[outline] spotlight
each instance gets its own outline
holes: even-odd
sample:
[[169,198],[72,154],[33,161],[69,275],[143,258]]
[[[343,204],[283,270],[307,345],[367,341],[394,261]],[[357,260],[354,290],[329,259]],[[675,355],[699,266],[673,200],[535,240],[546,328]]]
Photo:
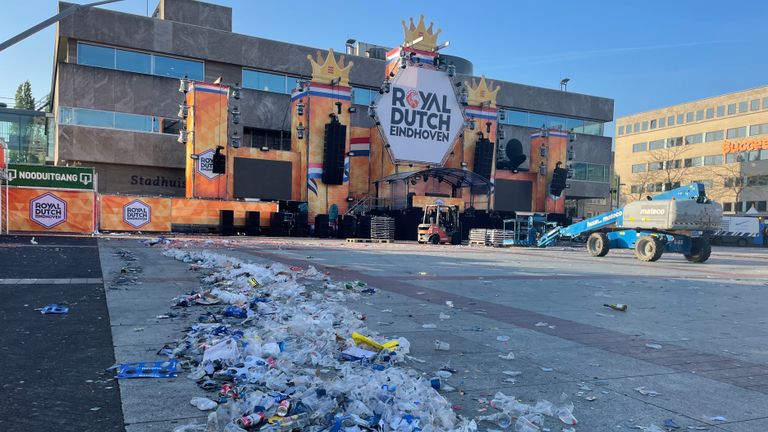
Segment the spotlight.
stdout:
[[546,174],[546,166],[544,162],[542,161],[539,166],[539,173],[540,175],[545,176]]
[[299,122],[298,126],[296,127],[297,137],[300,140],[304,138],[304,136],[305,128],[302,122]]
[[305,105],[303,102],[303,100],[299,100],[299,101],[296,106],[297,110],[297,115],[300,116],[304,115]]
[[237,131],[234,131],[231,137],[231,144],[233,148],[239,148],[241,144],[241,138],[238,133]]
[[499,113],[499,120],[502,121],[506,120],[506,112],[504,110],[500,110]]
[[391,89],[391,83],[388,78],[387,78],[382,85],[379,91],[380,94],[389,93]]
[[376,117],[375,109],[375,105],[372,103],[368,106],[367,110],[369,117],[374,118]]
[[233,99],[238,100],[241,98],[241,88],[239,87],[239,83],[237,83],[232,87],[230,89],[230,95]]
[[490,122],[486,122],[486,132],[490,134],[491,130],[492,123]]
[[348,108],[348,112],[351,113],[356,113],[357,111],[357,107],[353,106],[351,106]]
[[342,103],[337,101],[335,104],[337,108],[337,114],[340,115],[342,110]]
[[442,183],[444,179],[443,176],[439,175],[438,174],[437,179],[438,183]]
[[542,157],[546,157],[547,155],[547,147],[544,145],[543,144],[540,148],[540,156]]
[[424,174],[422,177],[423,181],[426,182],[427,182],[429,177],[428,178],[428,174]]
[[469,120],[468,122],[468,126],[470,130],[475,130],[475,121],[473,120]]
[[569,161],[574,159],[575,157],[575,151],[572,145],[568,148],[567,157]]
[[184,104],[179,104],[179,113],[178,111],[177,117],[178,117],[182,119],[186,119],[188,116],[188,107],[185,102]]
[[241,113],[239,109],[239,107],[235,106],[232,110],[231,112],[232,116],[232,123],[236,125],[240,123],[241,117]]
[[500,128],[498,128],[497,132],[497,136],[499,140],[504,140],[505,138],[505,133],[504,129]]
[[403,56],[400,60],[400,68],[402,69],[406,69],[407,65],[407,58]]
[[460,104],[465,106],[468,105],[468,94],[467,90],[465,86],[462,86],[460,93],[459,100]]
[[270,148],[267,146],[265,145],[261,147],[260,150],[265,152],[269,151]]
[[573,129],[572,128],[568,136],[569,138],[569,142],[573,142],[577,141],[577,136],[573,131]]
[[182,129],[179,132],[179,136],[177,140],[177,142],[181,143],[182,144],[186,144],[188,140],[188,133],[186,130]]
[[180,80],[179,92],[184,93],[184,94],[188,93],[190,86],[190,81],[187,77],[187,75],[183,75],[185,76]]
[[456,69],[454,65],[453,64],[449,64],[447,67],[447,72],[449,77],[454,77]]
[[416,178],[411,178],[410,183],[411,181],[411,185],[415,186],[417,183],[417,182]]

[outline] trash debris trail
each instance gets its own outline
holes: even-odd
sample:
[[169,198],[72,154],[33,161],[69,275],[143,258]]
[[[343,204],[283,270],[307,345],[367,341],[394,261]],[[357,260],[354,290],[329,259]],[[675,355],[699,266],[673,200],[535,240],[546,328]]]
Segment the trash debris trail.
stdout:
[[[576,425],[572,405],[564,394],[558,404],[542,401],[530,406],[498,392],[494,400],[495,417],[471,419],[458,414],[441,393],[456,390],[445,382],[451,374],[439,372],[436,377],[423,376],[410,365],[418,360],[409,356],[410,342],[404,338],[389,340],[367,329],[364,316],[347,308],[348,302],[376,292],[361,281],[336,282],[310,265],[306,270],[281,264],[254,264],[216,253],[168,249],[163,254],[191,265],[190,270],[202,273],[200,290],[173,299],[174,308],[200,308],[201,316],[176,346],[164,351],[180,365],[179,380],[186,376],[208,392],[207,398],[191,397],[190,404],[210,412],[207,424],[179,426],[176,430],[226,431],[259,430],[282,431],[294,430],[311,431],[478,431],[477,420],[488,420],[502,427],[513,426],[515,421],[528,427],[542,427],[545,415],[561,424]],[[436,341],[435,350],[450,350],[450,344]]]

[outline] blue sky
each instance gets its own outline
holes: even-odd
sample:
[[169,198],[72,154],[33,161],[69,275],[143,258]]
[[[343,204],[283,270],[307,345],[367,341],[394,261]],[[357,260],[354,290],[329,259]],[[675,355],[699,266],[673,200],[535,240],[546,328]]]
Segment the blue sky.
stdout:
[[[394,47],[402,42],[401,20],[423,14],[443,30],[440,41],[449,40],[451,45],[445,52],[470,59],[474,64],[475,74],[542,87],[557,88],[561,77],[570,77],[569,91],[614,98],[616,117],[719,94],[768,84],[768,58],[765,49],[768,2],[756,0],[748,1],[592,1],[541,0],[485,2],[475,7],[471,2],[390,0],[376,2],[360,0],[312,1],[208,0],[233,7],[235,32],[323,48],[332,47],[342,52],[347,37]],[[0,98],[12,98],[19,83],[29,78],[36,98],[49,93],[53,58],[54,26],[0,53]],[[50,0],[4,1],[0,39],[4,40],[56,13],[57,2]],[[154,10],[158,0],[124,0],[106,8],[143,15]]]

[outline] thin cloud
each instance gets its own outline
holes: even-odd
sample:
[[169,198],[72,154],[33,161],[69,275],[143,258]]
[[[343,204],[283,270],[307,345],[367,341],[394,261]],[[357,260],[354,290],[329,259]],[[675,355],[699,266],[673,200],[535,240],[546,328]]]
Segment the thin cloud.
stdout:
[[492,66],[485,69],[502,69],[544,64],[556,63],[570,61],[574,61],[598,57],[605,57],[634,52],[651,51],[680,48],[721,44],[739,42],[738,40],[720,40],[718,41],[704,41],[683,43],[665,44],[634,47],[624,47],[562,53],[522,59],[514,65],[500,65]]

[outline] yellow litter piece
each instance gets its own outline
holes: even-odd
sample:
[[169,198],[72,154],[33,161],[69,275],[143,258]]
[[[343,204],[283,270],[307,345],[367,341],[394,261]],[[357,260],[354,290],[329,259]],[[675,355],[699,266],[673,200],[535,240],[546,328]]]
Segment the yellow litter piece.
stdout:
[[252,277],[248,279],[248,281],[251,286],[256,288],[260,286],[259,282],[253,277]]
[[370,338],[361,334],[357,332],[352,332],[352,338],[357,345],[363,344],[380,351],[385,349],[392,350],[400,344],[397,340],[391,340],[384,343],[380,344],[376,342]]

